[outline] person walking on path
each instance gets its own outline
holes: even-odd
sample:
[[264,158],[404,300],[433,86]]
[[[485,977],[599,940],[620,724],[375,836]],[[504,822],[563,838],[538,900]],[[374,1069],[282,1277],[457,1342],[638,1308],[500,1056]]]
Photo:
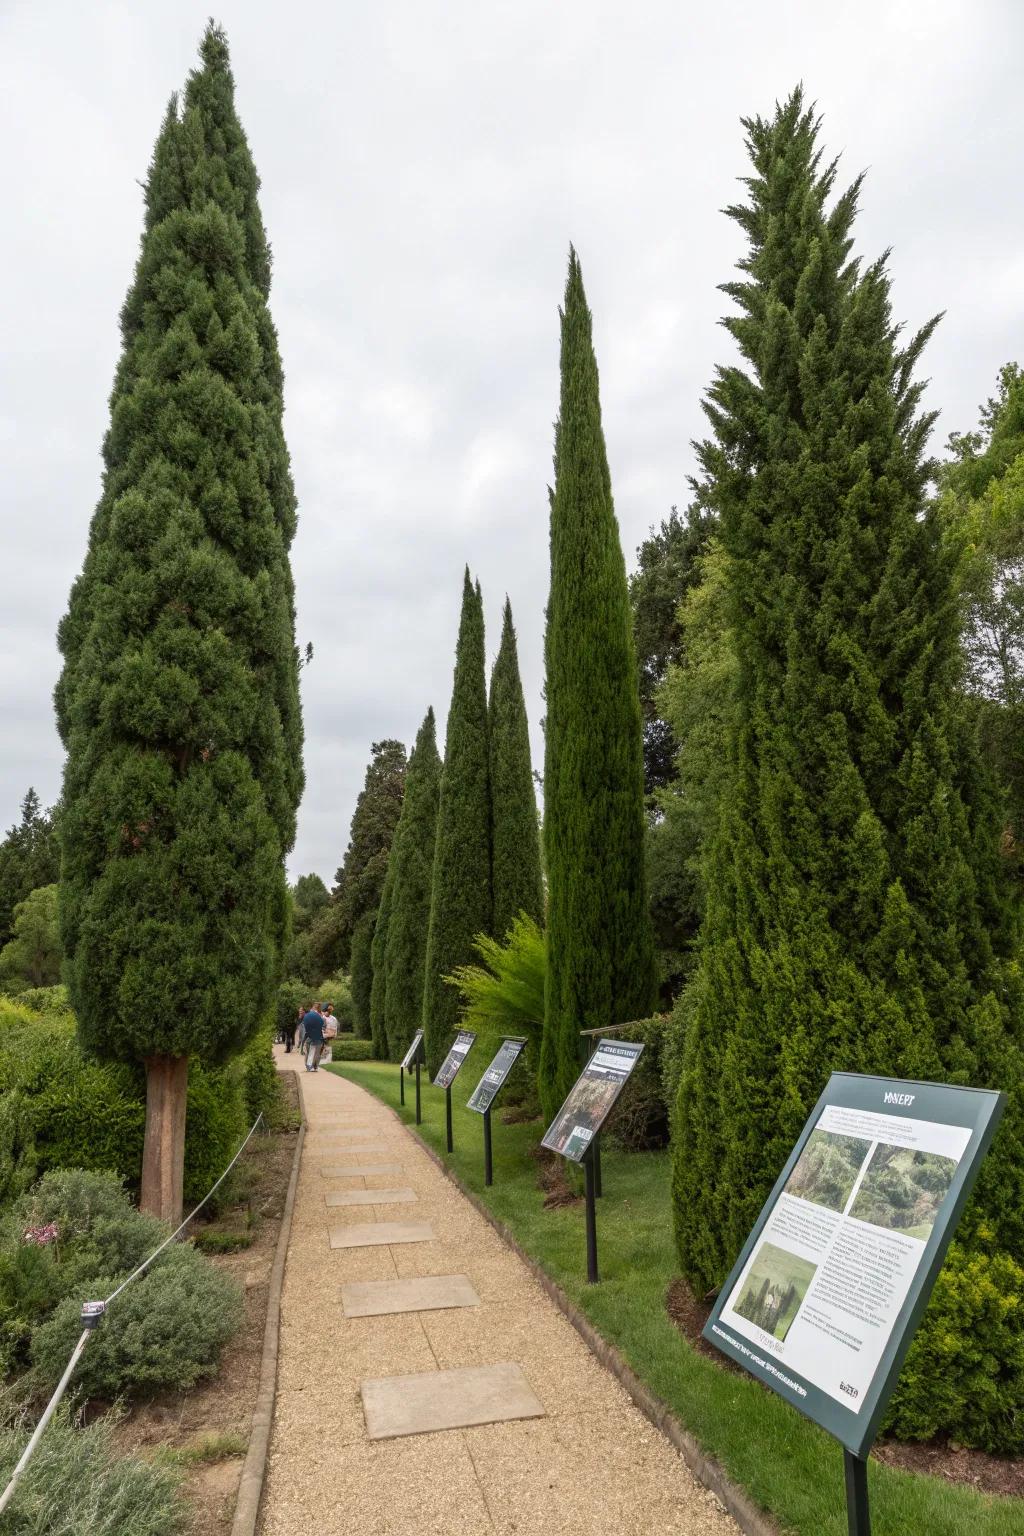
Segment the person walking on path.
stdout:
[[306,1071],[317,1072],[324,1041],[324,1019],[316,1007],[311,1007],[303,1019],[302,1028],[306,1051]]

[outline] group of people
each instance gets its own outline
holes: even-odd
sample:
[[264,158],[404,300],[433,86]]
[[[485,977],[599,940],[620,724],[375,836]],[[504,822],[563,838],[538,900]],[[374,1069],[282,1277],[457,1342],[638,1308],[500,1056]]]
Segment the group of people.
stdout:
[[305,1071],[318,1071],[325,1044],[337,1036],[338,1028],[332,1003],[317,1002],[312,1004],[301,1004],[295,1017],[284,1029],[283,1038],[287,1054],[295,1047],[305,1054]]

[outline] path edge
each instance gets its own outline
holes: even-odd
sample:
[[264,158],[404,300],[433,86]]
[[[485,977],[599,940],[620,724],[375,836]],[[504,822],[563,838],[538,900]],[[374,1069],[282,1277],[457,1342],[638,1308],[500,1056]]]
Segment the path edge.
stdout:
[[255,1536],[264,1486],[276,1398],[279,1350],[281,1298],[302,1153],[307,1125],[302,1085],[299,1074],[295,1073],[299,1101],[300,1125],[270,1279],[260,1376],[248,1446],[240,1480],[230,1536]]
[[378,1100],[404,1129],[410,1132],[431,1160],[457,1188],[511,1250],[523,1262],[551,1300],[565,1316],[599,1363],[611,1372],[649,1422],[667,1438],[700,1483],[715,1495],[746,1536],[780,1536],[780,1528],[730,1477],[718,1461],[705,1452],[662,1400],[646,1387],[619,1352],[599,1332],[549,1274],[522,1247],[507,1225],[492,1213],[480,1196],[467,1187],[456,1172],[392,1106]]

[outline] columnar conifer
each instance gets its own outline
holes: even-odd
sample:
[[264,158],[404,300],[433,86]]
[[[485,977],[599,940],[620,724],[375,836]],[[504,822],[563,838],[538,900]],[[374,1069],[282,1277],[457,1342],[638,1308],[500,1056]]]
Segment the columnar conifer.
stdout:
[[447,724],[445,756],[441,776],[425,974],[423,1020],[428,1067],[433,1073],[442,1061],[457,1027],[459,1003],[457,991],[444,980],[457,966],[470,962],[474,937],[491,931],[492,915],[489,770],[483,610],[479,587],[474,586],[466,569],[452,698]]
[[72,995],[83,1038],[99,1054],[146,1061],[148,1094],[142,1197],[145,1208],[169,1218],[180,1212],[187,1061],[193,1051],[214,1059],[240,1047],[264,1014],[275,982],[286,923],[285,853],[291,845],[302,782],[301,735],[289,548],[295,526],[295,502],[282,428],[282,372],[267,304],[270,264],[257,198],[258,181],[236,113],[225,39],[212,25],[202,43],[202,66],[189,80],[181,112],[172,99],[150,166],[141,253],[122,315],[123,350],[114,383],[101,498],[92,521],[88,553],[59,634],[65,664],[55,700],[67,757],[62,821],[61,925]]
[[706,914],[676,1119],[675,1217],[683,1269],[700,1292],[722,1283],[818,1092],[833,1068],[1008,1088],[1014,1099],[960,1234],[970,1240],[984,1215],[989,1233],[1019,1255],[1024,1247],[1024,1148],[1021,1137],[1020,987],[1012,964],[1016,928],[999,866],[997,827],[976,760],[953,712],[960,666],[954,573],[925,500],[929,427],[912,373],[931,326],[903,345],[892,316],[884,258],[865,268],[849,256],[860,183],[833,197],[836,168],[822,161],[817,122],[797,92],[769,119],[745,122],[752,167],[747,202],[729,211],[750,240],[740,279],[725,286],[740,311],[726,322],[744,361],[719,369],[705,405],[714,435],[699,448],[710,501],[719,513],[737,671],[735,703],[726,720],[730,794],[719,815],[708,865]]
[[395,882],[395,864],[392,848],[380,901],[374,922],[372,943],[370,951],[371,969],[369,1017],[373,1057],[378,1060],[387,1060],[386,1013],[386,998],[388,982],[386,960],[389,928],[392,914]]
[[390,857],[394,868],[394,883],[385,962],[384,1026],[390,1060],[401,1060],[422,1018],[427,933],[429,922],[441,765],[437,751],[434,713],[431,707],[421,725],[409,764],[401,816]]
[[537,808],[533,783],[527,715],[519,670],[516,639],[510,603],[506,598],[501,644],[492,674],[489,704],[489,733],[492,823],[493,933],[502,940],[522,911],[543,926],[543,893]]
[[371,992],[373,980],[372,946],[377,914],[383,891],[392,843],[401,813],[407,765],[405,747],[400,741],[392,739],[372,743],[371,758],[352,818],[350,837],[342,865],[337,872],[332,911],[326,917],[332,929],[330,957],[338,967],[350,967],[356,1035],[368,1039],[371,1034]]
[[571,252],[561,325],[561,402],[555,442],[555,484],[551,502],[551,583],[546,632],[546,743],[544,785],[544,842],[548,883],[548,964],[540,1081],[545,1110],[553,1115],[578,1073],[581,1029],[602,1027],[647,1015],[654,1000],[655,976],[645,882],[642,735],[631,611],[603,434],[591,321],[576,252]]

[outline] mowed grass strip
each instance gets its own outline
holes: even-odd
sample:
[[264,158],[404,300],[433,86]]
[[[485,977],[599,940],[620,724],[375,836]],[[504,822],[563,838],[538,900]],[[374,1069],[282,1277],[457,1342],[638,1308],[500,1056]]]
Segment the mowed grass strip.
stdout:
[[[539,1124],[502,1125],[500,1094],[493,1118],[494,1186],[484,1188],[482,1118],[463,1107],[493,1053],[479,1041],[455,1084],[454,1154],[446,1155],[444,1093],[423,1082],[421,1135],[514,1234],[526,1252],[541,1265],[694,1436],[784,1529],[800,1536],[847,1536],[842,1456],[839,1445],[779,1399],[745,1376],[725,1371],[697,1353],[673,1326],[665,1310],[665,1293],[678,1272],[672,1234],[668,1153],[622,1153],[605,1144],[602,1153],[604,1195],[597,1208],[601,1284],[587,1286],[583,1204],[545,1211],[532,1149],[540,1138]],[[934,1478],[900,1472],[871,1460],[869,1474],[873,1536],[1024,1536],[1024,1502],[985,1496]],[[398,1066],[362,1061],[330,1067],[394,1108],[408,1124],[414,1123],[414,1094],[406,1083],[406,1105],[400,1107]]]

